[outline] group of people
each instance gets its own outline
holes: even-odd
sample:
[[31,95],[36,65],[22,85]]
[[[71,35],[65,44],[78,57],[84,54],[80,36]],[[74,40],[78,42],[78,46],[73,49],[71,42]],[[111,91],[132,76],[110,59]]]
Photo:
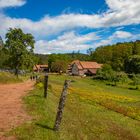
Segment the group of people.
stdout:
[[30,78],[32,81],[40,79],[39,78],[39,76],[37,75],[31,75]]

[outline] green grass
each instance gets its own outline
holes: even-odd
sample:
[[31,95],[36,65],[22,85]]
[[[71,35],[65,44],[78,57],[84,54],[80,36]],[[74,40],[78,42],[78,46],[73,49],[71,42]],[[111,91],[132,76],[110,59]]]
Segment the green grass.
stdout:
[[6,72],[0,72],[0,83],[2,84],[6,84],[13,83],[22,82],[23,78],[19,77],[20,78],[16,78],[18,77],[13,74]]
[[[16,135],[19,140],[139,140],[140,138],[140,91],[125,89],[126,88],[114,87],[108,86],[103,83],[99,81],[95,81],[89,78],[72,77],[53,75],[49,75],[49,92],[47,100],[43,98],[43,90],[40,83],[28,96],[27,95],[24,99],[28,113],[32,116],[32,121],[28,122],[12,131],[11,134]],[[67,98],[60,130],[58,133],[52,130],[53,128],[58,105],[59,99],[63,85],[65,79],[72,79],[73,81],[70,86],[69,91]]]

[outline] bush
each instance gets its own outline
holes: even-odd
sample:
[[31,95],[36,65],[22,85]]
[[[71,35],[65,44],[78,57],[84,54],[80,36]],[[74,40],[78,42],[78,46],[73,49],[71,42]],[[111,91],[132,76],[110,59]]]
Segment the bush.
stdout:
[[113,72],[113,70],[111,66],[107,64],[103,65],[102,69],[101,69],[97,71],[97,75],[96,78],[98,79],[105,80],[109,80],[111,76],[111,75]]
[[117,82],[122,82],[123,83],[128,81],[128,77],[126,73],[122,72],[118,72],[114,71],[110,65],[107,64],[103,66],[103,68],[98,71],[97,72],[97,79],[104,80],[114,83],[112,84],[109,83],[109,85],[116,86],[117,84]]
[[132,81],[133,79],[132,85],[136,86],[136,89],[139,89],[138,85],[140,85],[140,74],[133,74]]

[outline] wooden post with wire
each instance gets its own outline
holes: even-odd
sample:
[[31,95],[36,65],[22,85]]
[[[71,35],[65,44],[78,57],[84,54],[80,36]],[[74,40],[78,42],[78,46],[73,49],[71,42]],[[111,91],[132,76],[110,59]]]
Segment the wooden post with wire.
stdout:
[[65,80],[64,86],[62,91],[59,103],[58,108],[58,109],[55,122],[54,129],[56,131],[58,131],[61,123],[62,117],[63,112],[66,99],[67,94],[67,90],[71,81],[69,80]]
[[46,98],[48,93],[47,94],[48,88],[48,75],[47,73],[44,77],[44,98]]

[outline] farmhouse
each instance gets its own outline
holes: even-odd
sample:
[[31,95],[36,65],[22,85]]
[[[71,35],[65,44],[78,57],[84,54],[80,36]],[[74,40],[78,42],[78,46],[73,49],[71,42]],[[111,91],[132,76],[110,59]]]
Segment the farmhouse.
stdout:
[[101,69],[101,68],[103,64],[100,64],[96,62],[84,61],[82,61],[76,60],[72,62],[69,66],[68,70],[69,74],[74,75],[78,75],[76,76],[80,75],[79,76],[87,75],[91,76],[92,75],[96,75],[97,70],[100,69]]
[[33,68],[34,72],[48,72],[49,68],[48,70],[48,65],[35,65]]

